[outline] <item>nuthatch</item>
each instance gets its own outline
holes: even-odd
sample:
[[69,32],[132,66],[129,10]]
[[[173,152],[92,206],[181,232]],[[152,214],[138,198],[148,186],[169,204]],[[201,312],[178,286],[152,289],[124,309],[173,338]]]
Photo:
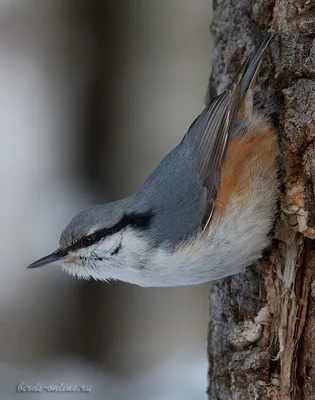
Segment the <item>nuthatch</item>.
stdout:
[[235,78],[225,91],[213,99],[191,125],[181,142],[165,157],[139,190],[129,197],[107,204],[90,207],[73,218],[61,235],[59,249],[27,267],[34,268],[57,263],[68,273],[79,278],[93,278],[97,280],[119,280],[143,286],[176,286],[197,284],[214,280],[238,273],[261,257],[263,251],[270,242],[269,233],[274,221],[278,191],[276,158],[277,148],[275,131],[264,117],[253,112],[253,86],[262,57],[275,35],[268,34],[253,57],[245,62]]

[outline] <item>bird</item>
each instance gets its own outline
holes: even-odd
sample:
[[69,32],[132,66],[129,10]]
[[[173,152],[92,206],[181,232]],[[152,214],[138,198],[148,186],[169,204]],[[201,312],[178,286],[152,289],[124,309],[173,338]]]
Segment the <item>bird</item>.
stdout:
[[121,281],[145,287],[158,287],[195,285],[220,279],[242,272],[247,267],[258,261],[272,240],[270,233],[275,219],[278,195],[277,162],[277,144],[276,131],[266,116],[254,110],[253,95],[256,78],[263,56],[275,37],[276,33],[267,33],[254,55],[246,59],[236,76],[223,92],[208,102],[199,116],[195,119],[179,144],[164,158],[139,189],[129,196],[110,203],[91,206],[75,216],[61,233],[59,249],[31,264],[27,268],[34,268],[51,265],[57,265],[70,275],[79,278],[106,281]]

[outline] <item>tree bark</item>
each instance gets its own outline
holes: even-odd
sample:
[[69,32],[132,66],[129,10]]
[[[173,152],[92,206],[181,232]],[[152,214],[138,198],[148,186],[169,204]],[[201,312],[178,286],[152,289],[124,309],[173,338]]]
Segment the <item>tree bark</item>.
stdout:
[[315,1],[287,0],[215,0],[212,28],[213,44],[213,69],[208,92],[210,97],[221,91],[237,71],[245,57],[253,53],[269,28],[279,33],[279,37],[273,44],[260,69],[254,103],[274,124],[279,134],[279,179],[281,183],[281,194],[279,202],[279,212],[275,226],[273,244],[259,264],[249,268],[243,273],[212,284],[210,291],[210,319],[208,344],[209,366],[209,399],[232,400],[261,399],[315,399],[315,247],[314,243],[315,233],[315,32]]

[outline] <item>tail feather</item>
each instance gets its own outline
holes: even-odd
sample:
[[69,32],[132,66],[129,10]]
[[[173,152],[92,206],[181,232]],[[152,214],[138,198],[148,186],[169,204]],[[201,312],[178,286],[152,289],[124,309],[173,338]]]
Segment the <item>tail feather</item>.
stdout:
[[265,37],[263,41],[255,54],[250,61],[247,69],[244,75],[241,83],[240,94],[241,98],[240,103],[240,113],[242,117],[248,119],[252,117],[253,111],[253,89],[259,69],[260,64],[263,56],[265,52],[271,43],[274,39],[276,35],[275,33],[268,33]]
[[276,36],[276,33],[268,33],[265,37],[259,48],[253,57],[243,77],[241,86],[240,91],[241,96],[245,94],[247,90],[252,88],[254,84],[261,61],[264,54],[267,49]]

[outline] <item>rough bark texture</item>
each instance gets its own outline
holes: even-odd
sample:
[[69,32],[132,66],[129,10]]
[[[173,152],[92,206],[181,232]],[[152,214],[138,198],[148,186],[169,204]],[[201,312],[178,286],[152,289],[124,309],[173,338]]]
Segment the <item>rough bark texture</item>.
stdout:
[[315,246],[312,240],[315,236],[315,17],[315,2],[302,0],[215,0],[212,29],[213,43],[213,71],[209,85],[209,97],[222,89],[238,69],[243,59],[254,51],[268,29],[279,32],[279,37],[264,60],[259,75],[256,96],[256,105],[268,115],[277,128],[279,136],[279,175],[282,183],[278,217],[274,232],[275,238],[272,246],[258,266],[252,267],[245,272],[212,285],[210,293],[209,358],[209,399],[295,399],[315,399]]

